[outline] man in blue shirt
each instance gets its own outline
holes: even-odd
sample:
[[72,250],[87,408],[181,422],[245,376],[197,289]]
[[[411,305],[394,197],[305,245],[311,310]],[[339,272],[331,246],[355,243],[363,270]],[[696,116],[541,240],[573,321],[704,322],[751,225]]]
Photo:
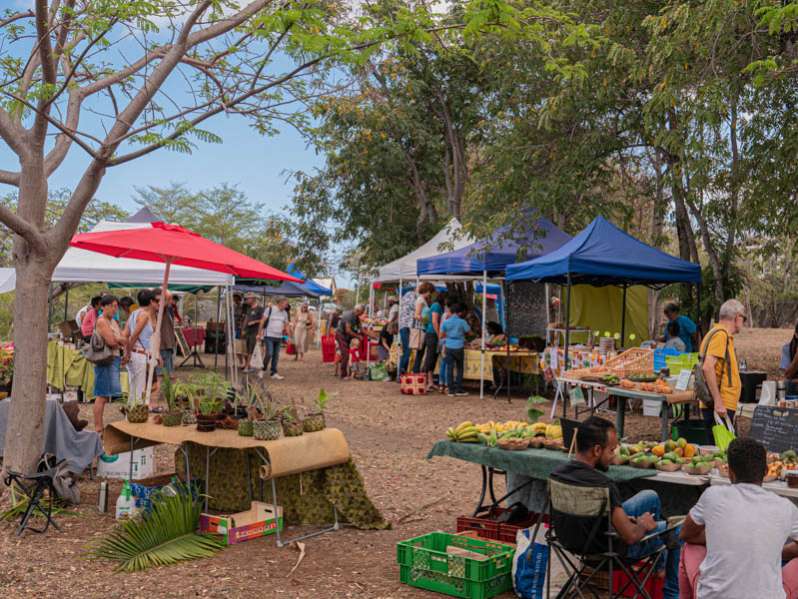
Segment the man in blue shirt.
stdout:
[[466,396],[469,394],[463,390],[462,386],[464,362],[464,353],[465,337],[470,331],[470,327],[463,318],[466,309],[462,303],[458,303],[451,306],[452,315],[444,321],[440,328],[442,338],[444,342],[445,352],[444,359],[447,365],[448,396]]
[[[674,321],[678,324],[679,330],[678,336],[684,343],[687,353],[693,352],[698,345],[697,334],[697,326],[689,317],[680,315],[680,307],[674,303],[669,303],[664,307],[664,312],[669,322]],[[667,324],[663,333],[662,341],[668,342],[670,335]]]

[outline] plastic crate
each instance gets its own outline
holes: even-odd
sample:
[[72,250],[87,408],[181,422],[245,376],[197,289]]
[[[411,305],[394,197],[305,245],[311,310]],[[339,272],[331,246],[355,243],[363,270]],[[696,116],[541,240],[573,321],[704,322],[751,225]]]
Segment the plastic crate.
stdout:
[[660,417],[663,404],[662,400],[650,399],[642,399],[642,405],[643,415],[646,416]]
[[[537,522],[538,514],[531,511],[528,518],[522,521],[513,523],[502,523],[496,522],[497,518],[507,510],[505,508],[497,507],[487,514],[475,516],[461,516],[457,518],[456,525],[457,532],[471,530],[477,532],[479,537],[515,544],[517,531],[523,529],[531,527]],[[549,518],[545,514],[542,521],[547,522]]]
[[667,367],[667,360],[671,357],[676,357],[681,354],[678,350],[671,348],[661,348],[659,349],[655,349],[653,353],[653,368],[654,372],[658,372]]
[[[397,558],[398,564],[440,572],[449,575],[459,576],[469,580],[481,582],[499,575],[511,573],[514,550],[505,544],[459,536],[454,534],[437,531],[397,543]],[[452,546],[484,555],[491,558],[483,561],[447,554],[446,549]]]
[[400,565],[400,580],[403,584],[452,596],[467,599],[488,599],[513,590],[512,578],[510,574],[498,576],[483,582],[476,582],[465,579],[408,566]]

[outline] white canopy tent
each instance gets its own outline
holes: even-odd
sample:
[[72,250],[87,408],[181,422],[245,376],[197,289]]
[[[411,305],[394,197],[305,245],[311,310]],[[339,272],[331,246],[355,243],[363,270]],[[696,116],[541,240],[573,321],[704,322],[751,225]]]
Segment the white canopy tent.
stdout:
[[[471,244],[474,240],[468,235],[462,232],[462,224],[455,217],[431,239],[412,252],[379,268],[377,277],[372,282],[383,282],[414,281],[418,279],[417,260],[440,254],[442,245],[447,244],[445,251],[456,250]],[[422,279],[437,280],[441,279],[440,275],[423,276]],[[456,280],[460,277],[444,277],[448,280]]]
[[[141,284],[161,284],[163,277],[163,265],[155,262],[114,257],[70,247],[54,270],[52,281],[57,282],[84,283],[95,282]],[[169,283],[204,286],[226,286],[234,284],[234,277],[228,274],[181,266],[172,266]],[[104,221],[97,224],[91,231],[96,232],[141,228],[151,226],[147,223],[116,222]],[[0,293],[13,291],[15,287],[15,269],[0,269]]]

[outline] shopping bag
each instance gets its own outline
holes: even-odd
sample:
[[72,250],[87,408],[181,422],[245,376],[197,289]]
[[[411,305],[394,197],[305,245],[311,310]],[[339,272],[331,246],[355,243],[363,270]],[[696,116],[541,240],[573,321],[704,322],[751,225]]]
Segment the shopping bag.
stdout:
[[543,599],[545,592],[548,563],[551,558],[550,550],[544,534],[548,528],[548,523],[519,530],[516,537],[516,551],[513,559],[512,572],[513,585],[516,595],[522,599]]
[[253,353],[249,362],[249,367],[253,369],[259,370],[263,368],[263,352],[261,343],[256,343]]
[[733,426],[727,415],[725,415],[722,420],[717,413],[713,411],[713,413],[716,423],[712,428],[712,431],[715,444],[721,451],[726,451],[729,445],[736,437]]
[[423,347],[424,343],[424,339],[425,335],[423,330],[418,328],[413,328],[410,330],[409,343],[409,347],[412,349],[419,350]]
[[384,381],[390,378],[388,374],[387,369],[384,363],[378,363],[370,366],[369,369],[369,379],[372,381]]

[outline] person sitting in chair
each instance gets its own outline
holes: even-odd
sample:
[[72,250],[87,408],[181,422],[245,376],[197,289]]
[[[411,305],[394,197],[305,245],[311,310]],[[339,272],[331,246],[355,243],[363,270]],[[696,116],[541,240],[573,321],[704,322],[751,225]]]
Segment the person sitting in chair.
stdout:
[[681,537],[685,544],[680,569],[681,599],[740,599],[757,597],[779,599],[798,597],[798,561],[794,560],[782,568],[782,562],[798,556],[798,545],[789,539],[798,539],[798,509],[789,500],[761,487],[767,469],[766,448],[751,437],[732,440],[728,448],[728,458],[730,485],[714,485],[706,489],[688,515],[681,530]]
[[[663,542],[660,538],[639,542],[646,536],[656,531],[665,531],[668,523],[662,519],[660,499],[654,490],[644,490],[623,502],[617,486],[606,474],[613,459],[618,442],[616,429],[612,423],[595,415],[581,422],[576,433],[576,455],[574,459],[553,471],[551,477],[567,484],[591,487],[607,487],[609,491],[612,527],[626,546],[626,558],[641,559],[661,548]],[[674,542],[674,546],[666,551],[664,599],[679,599],[679,582],[678,569],[680,552],[678,542]]]

